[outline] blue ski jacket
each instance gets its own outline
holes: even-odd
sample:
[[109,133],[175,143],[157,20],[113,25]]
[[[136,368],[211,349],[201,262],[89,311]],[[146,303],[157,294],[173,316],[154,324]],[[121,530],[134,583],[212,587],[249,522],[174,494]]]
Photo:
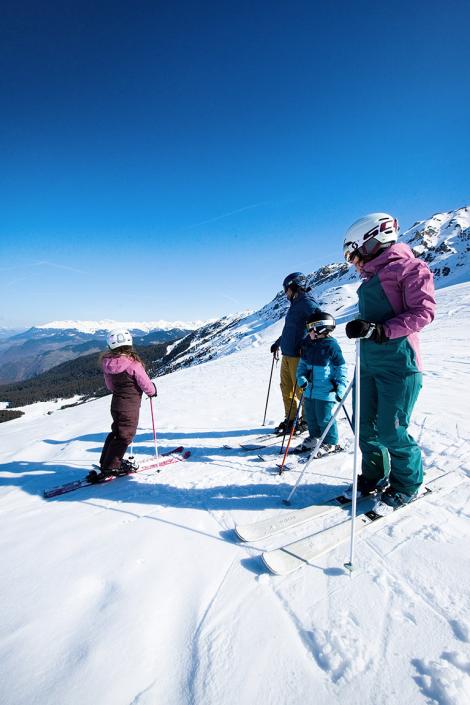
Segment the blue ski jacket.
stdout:
[[334,402],[337,396],[342,399],[347,387],[347,367],[340,347],[336,339],[330,337],[312,340],[308,335],[303,342],[301,355],[296,374],[297,383],[301,388],[308,382],[305,392],[305,398]]
[[290,306],[286,315],[284,327],[281,335],[277,342],[280,344],[281,351],[283,355],[295,357],[299,357],[303,339],[305,335],[305,324],[310,315],[320,310],[317,303],[313,297],[307,293],[302,291],[297,294],[291,301]]

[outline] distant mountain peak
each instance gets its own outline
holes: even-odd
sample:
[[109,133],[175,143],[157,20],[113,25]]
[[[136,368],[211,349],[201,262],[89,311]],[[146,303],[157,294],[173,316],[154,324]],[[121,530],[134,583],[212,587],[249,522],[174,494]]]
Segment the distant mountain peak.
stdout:
[[99,321],[67,320],[61,321],[54,321],[40,325],[33,326],[37,329],[52,330],[75,330],[83,333],[94,334],[98,331],[107,331],[122,327],[134,331],[146,333],[157,330],[172,330],[176,329],[187,330],[194,330],[206,324],[208,321],[171,321],[161,320],[150,322],[140,322],[118,321],[106,319]]
[[401,236],[400,240],[407,243],[412,249],[415,255],[426,261],[434,274],[436,287],[467,281],[470,277],[470,206],[465,206],[453,211],[437,213],[430,218],[416,223]]

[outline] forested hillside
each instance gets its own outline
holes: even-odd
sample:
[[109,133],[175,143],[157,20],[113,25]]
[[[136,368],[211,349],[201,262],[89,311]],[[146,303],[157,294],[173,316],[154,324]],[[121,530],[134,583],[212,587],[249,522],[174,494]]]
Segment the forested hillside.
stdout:
[[[94,353],[61,364],[34,378],[20,382],[0,386],[0,399],[9,402],[9,409],[0,415],[0,421],[5,421],[13,417],[8,411],[15,407],[23,406],[40,401],[49,401],[62,398],[67,399],[78,395],[82,396],[81,402],[92,397],[99,397],[108,394],[99,364],[99,355]],[[155,375],[158,370],[160,361],[164,358],[168,345],[164,343],[136,348],[151,375]]]

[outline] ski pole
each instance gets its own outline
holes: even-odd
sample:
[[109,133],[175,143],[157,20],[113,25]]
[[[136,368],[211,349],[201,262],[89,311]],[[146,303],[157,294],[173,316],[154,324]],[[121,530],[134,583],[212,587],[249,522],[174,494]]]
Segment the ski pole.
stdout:
[[355,536],[357,497],[357,484],[359,457],[359,433],[360,411],[360,338],[356,342],[356,357],[354,381],[355,382],[354,415],[354,454],[353,477],[352,503],[351,518],[351,536],[349,561],[343,565],[350,571],[353,571],[353,562],[355,543]]
[[351,419],[347,410],[345,406],[343,406],[343,410],[347,419],[349,423],[350,427],[354,435],[354,427],[352,423]]
[[159,456],[157,443],[156,432],[154,416],[153,403],[153,398],[149,397],[150,406],[151,412],[152,423],[154,442],[155,450],[155,454],[158,464],[159,462]]
[[278,359],[277,354],[275,351],[273,354],[273,358],[270,375],[268,389],[264,416],[262,425],[264,428],[265,424],[267,411],[269,398],[272,379],[274,364]]
[[284,504],[290,504],[292,497],[301,481],[304,474],[310,464],[315,458],[316,454],[329,430],[338,415],[341,408],[343,408],[345,401],[349,394],[352,388],[353,382],[351,382],[348,387],[341,401],[339,402],[335,411],[314,448],[305,464],[303,469],[289,495],[287,499],[282,500]]
[[[286,421],[288,422],[289,421],[294,400],[297,389],[297,381],[295,381],[288,414]],[[287,423],[286,425],[282,441],[281,448],[279,452],[280,454],[283,452],[285,439],[287,434]]]
[[284,466],[288,453],[291,442],[297,426],[298,421],[304,394],[304,390],[303,390],[300,398],[298,407],[297,411],[292,427],[289,438],[284,455],[281,465],[279,467],[279,476],[284,472]]

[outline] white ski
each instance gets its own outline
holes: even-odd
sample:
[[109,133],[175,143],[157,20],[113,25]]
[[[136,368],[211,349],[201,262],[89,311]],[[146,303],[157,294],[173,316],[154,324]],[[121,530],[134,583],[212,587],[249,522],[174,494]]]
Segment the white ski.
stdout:
[[351,501],[340,495],[330,500],[321,505],[310,505],[304,508],[283,512],[279,512],[267,518],[253,523],[242,525],[236,525],[234,530],[237,535],[242,541],[249,542],[253,542],[281,532],[287,529],[298,526],[315,518],[321,517],[339,509],[343,506],[350,506]]
[[[279,512],[267,518],[248,524],[235,526],[234,531],[241,540],[247,542],[254,542],[283,531],[303,524],[311,520],[336,512],[340,509],[349,507],[352,500],[341,494],[324,501],[322,505],[310,505],[304,508],[290,510],[292,511]],[[442,472],[430,471],[426,475],[426,482],[427,484],[442,475]],[[358,504],[368,499],[374,498],[372,494],[371,496],[358,498]]]
[[[262,558],[267,568],[276,575],[286,575],[316,559],[347,541],[351,534],[351,521],[346,521],[274,550],[262,553]],[[387,522],[400,516],[417,501],[437,490],[428,486],[450,474],[446,473],[428,481],[422,492],[410,503],[390,513],[390,508],[379,501],[371,501],[369,510],[355,518],[356,525],[355,530],[358,535],[364,533],[378,521]],[[444,487],[438,486],[437,491]]]

